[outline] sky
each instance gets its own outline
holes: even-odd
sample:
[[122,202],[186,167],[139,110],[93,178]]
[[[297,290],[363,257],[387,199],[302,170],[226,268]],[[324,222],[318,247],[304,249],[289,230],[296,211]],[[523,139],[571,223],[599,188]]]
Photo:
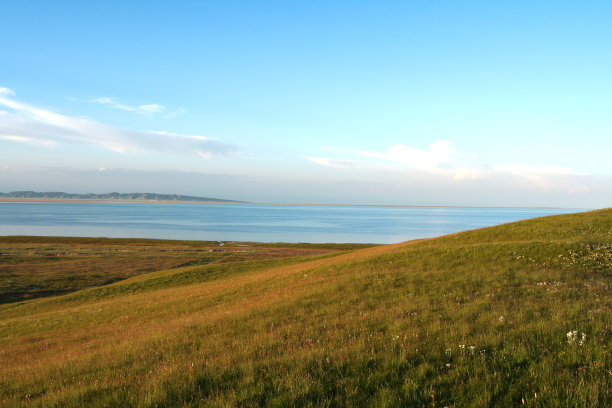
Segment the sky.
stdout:
[[140,192],[172,193],[259,202],[488,206],[548,206],[578,208],[610,207],[612,200],[612,2],[606,1],[222,1],[1,1],[0,12],[0,190],[64,191],[73,193]]

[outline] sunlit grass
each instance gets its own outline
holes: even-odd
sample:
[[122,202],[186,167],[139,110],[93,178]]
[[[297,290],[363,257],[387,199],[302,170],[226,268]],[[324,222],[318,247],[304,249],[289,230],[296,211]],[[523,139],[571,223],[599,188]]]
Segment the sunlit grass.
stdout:
[[33,298],[51,296],[73,292],[85,288],[104,285],[146,273],[171,268],[240,262],[322,254],[368,247],[362,244],[267,244],[226,242],[220,247],[218,242],[194,241],[178,241],[143,239],[72,238],[62,237],[33,237],[9,236],[0,238],[0,303],[9,303]]
[[612,265],[612,209],[595,212],[548,217],[398,245],[369,248],[350,253],[186,267],[143,275],[110,285],[61,296],[0,306],[0,405],[65,406],[510,406],[607,406],[612,397],[612,360],[609,353],[612,329],[612,299],[610,292]]

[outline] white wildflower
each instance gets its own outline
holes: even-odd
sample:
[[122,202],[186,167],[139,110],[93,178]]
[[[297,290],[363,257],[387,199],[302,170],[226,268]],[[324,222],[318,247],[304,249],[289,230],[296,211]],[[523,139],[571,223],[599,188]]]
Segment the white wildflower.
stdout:
[[445,354],[448,356],[450,356],[452,351],[451,348],[447,348],[445,351]]
[[567,340],[569,344],[573,344],[577,343],[581,346],[586,342],[587,338],[587,334],[583,332],[580,333],[580,337],[578,331],[570,331],[565,335],[567,336]]

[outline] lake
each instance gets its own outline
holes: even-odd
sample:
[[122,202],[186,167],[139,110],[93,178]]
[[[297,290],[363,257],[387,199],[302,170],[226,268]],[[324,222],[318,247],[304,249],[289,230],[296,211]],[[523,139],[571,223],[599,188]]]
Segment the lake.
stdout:
[[223,241],[337,243],[393,243],[420,238],[434,237],[455,232],[541,216],[582,211],[575,209],[526,208],[397,207],[300,205],[144,203],[51,203],[29,202],[25,203],[0,203],[0,235],[27,235],[150,238]]

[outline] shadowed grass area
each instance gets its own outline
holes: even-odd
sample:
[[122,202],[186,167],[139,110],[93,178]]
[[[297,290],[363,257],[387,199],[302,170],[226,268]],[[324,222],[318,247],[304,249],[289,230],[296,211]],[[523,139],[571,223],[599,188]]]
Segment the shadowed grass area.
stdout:
[[178,268],[142,275],[114,284],[59,296],[0,306],[0,405],[71,406],[469,406],[606,407],[612,397],[612,359],[609,352],[612,332],[612,209],[584,213],[547,217],[396,245],[373,247],[341,254],[323,254]]
[[0,304],[73,292],[80,289],[104,285],[146,273],[174,267],[203,265],[322,254],[368,247],[370,245],[336,244],[268,244],[228,242],[219,247],[219,242],[179,241],[143,239],[72,238],[64,237],[32,237],[10,236],[0,238]]

